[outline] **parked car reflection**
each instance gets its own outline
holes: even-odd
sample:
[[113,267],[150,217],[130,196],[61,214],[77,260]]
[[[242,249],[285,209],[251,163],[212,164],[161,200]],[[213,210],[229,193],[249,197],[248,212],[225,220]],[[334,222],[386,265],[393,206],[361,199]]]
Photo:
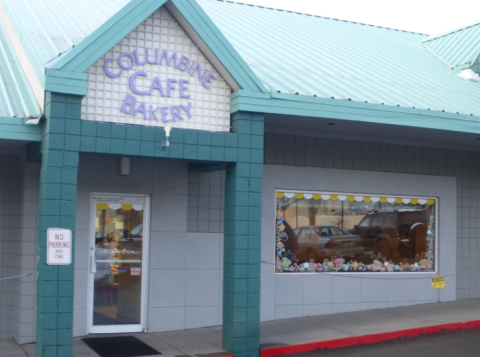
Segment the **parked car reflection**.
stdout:
[[381,255],[388,260],[401,261],[401,258],[413,258],[417,255],[426,252],[428,243],[427,238],[427,218],[425,212],[420,210],[405,210],[403,211],[379,212],[374,211],[365,216],[354,228],[349,230],[350,233],[361,237],[366,251]]
[[339,227],[326,225],[321,225],[317,226],[307,226],[299,227],[294,229],[297,239],[297,244],[295,252],[296,257],[301,261],[322,261],[326,259],[330,260],[333,256],[344,255],[350,255],[352,258],[363,255],[364,251],[363,243],[361,239],[358,235],[354,235]]

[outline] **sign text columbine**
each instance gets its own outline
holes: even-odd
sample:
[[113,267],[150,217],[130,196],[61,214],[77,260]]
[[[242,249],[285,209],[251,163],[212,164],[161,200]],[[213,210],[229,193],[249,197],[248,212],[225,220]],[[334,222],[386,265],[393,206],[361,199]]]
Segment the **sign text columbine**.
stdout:
[[[192,102],[187,100],[192,97],[188,89],[189,79],[167,78],[162,80],[158,77],[143,71],[137,71],[129,76],[129,88],[134,94],[126,93],[120,111],[133,116],[142,115],[144,120],[167,122],[183,121],[187,118],[191,119],[193,115]],[[111,57],[105,61],[104,68],[106,75],[112,78],[121,77],[125,72],[147,64],[169,66],[192,77],[197,79],[206,90],[210,90],[212,82],[218,79],[208,69],[203,69],[200,63],[191,60],[185,55],[179,55],[175,52],[169,53],[165,50],[161,51],[157,49],[153,50],[147,48],[142,59],[136,49],[131,53],[123,53],[116,59]],[[141,100],[139,96],[151,96],[156,95],[167,98],[177,97],[185,101],[185,104],[165,106],[152,105]],[[118,66],[116,70],[109,68],[112,62],[116,62]],[[139,80],[151,83],[147,86],[138,85]]]

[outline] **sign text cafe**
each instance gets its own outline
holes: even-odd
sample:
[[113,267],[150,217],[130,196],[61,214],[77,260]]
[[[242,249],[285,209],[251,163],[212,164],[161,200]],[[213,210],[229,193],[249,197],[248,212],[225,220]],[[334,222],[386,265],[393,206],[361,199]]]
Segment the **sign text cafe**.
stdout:
[[[192,95],[188,87],[190,83],[189,79],[169,78],[162,79],[144,71],[138,70],[129,76],[129,87],[133,94],[127,92],[120,109],[123,113],[134,116],[142,115],[145,120],[166,122],[172,122],[180,120],[191,119],[193,115],[193,105],[189,100]],[[179,55],[175,52],[170,54],[165,50],[161,51],[157,49],[153,50],[147,48],[142,59],[136,49],[131,53],[123,53],[116,58],[110,58],[105,61],[104,68],[106,75],[112,78],[121,77],[125,71],[133,70],[146,64],[165,66],[170,66],[190,77],[197,78],[205,90],[210,90],[211,83],[217,79],[211,71],[202,68],[201,64],[184,55]],[[186,104],[163,106],[153,105],[143,101],[141,96],[151,96],[156,95],[166,98],[178,97]],[[117,71],[110,68],[112,63],[118,64]],[[138,85],[141,79],[150,85]]]

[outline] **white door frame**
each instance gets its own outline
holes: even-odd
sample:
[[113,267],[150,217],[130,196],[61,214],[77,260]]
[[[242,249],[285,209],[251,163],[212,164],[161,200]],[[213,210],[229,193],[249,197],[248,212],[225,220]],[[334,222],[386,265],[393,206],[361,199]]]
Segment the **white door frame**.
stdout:
[[[150,197],[146,195],[107,193],[100,193],[96,192],[90,194],[90,211],[89,244],[88,265],[87,326],[89,334],[96,333],[122,333],[141,332],[146,331],[147,326],[148,306],[148,283],[149,261],[150,225]],[[92,268],[95,263],[94,257],[95,255],[95,235],[96,197],[99,196],[110,198],[119,197],[126,198],[125,203],[128,203],[128,197],[144,198],[145,202],[143,218],[142,262],[141,297],[141,320],[140,324],[128,325],[105,325],[93,326],[93,320],[94,298],[94,275]]]

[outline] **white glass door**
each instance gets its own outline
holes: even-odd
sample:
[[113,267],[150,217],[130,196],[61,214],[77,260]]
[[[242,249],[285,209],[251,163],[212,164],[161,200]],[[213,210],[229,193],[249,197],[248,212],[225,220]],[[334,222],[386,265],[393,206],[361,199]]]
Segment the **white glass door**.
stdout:
[[146,310],[148,258],[149,230],[149,198],[144,196],[99,194],[92,194],[89,263],[89,333],[142,332],[146,324]]

